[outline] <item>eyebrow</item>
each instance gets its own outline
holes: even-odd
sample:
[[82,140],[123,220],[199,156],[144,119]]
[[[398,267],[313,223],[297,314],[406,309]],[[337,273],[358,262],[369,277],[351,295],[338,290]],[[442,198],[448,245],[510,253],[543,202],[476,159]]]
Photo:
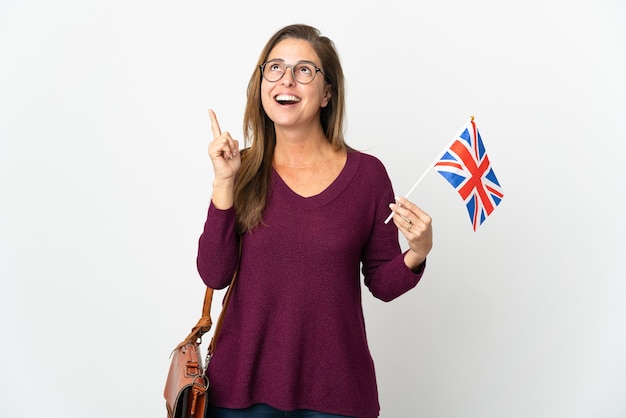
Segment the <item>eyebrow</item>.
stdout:
[[[306,63],[304,64],[310,64],[317,68],[320,67],[315,62],[307,60],[298,60],[294,65]],[[275,59],[271,59],[267,60],[267,62],[271,62],[276,61],[284,63],[286,63],[284,59],[280,58],[273,58]]]

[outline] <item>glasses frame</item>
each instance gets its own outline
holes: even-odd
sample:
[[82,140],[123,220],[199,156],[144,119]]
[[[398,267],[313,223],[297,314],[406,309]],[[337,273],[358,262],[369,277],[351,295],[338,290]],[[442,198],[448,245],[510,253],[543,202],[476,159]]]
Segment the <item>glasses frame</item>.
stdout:
[[[313,62],[305,60],[298,61],[294,64],[287,64],[282,60],[277,59],[273,59],[265,62],[259,66],[262,76],[266,81],[271,82],[276,82],[280,81],[284,77],[287,72],[287,68],[291,68],[292,77],[297,83],[305,85],[312,83],[315,79],[318,72],[322,74],[326,79],[326,74]],[[300,81],[296,78],[295,71],[295,67],[301,64],[307,64],[313,66],[315,69],[314,75],[310,81],[304,83]],[[283,65],[285,68],[281,76],[277,79],[272,81],[267,78],[264,72],[266,65],[271,63],[275,63]]]

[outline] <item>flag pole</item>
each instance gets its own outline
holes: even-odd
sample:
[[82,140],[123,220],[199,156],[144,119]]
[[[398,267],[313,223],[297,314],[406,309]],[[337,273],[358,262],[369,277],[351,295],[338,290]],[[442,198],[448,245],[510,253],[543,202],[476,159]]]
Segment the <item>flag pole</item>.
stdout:
[[[452,139],[444,149],[444,151],[439,154],[432,162],[421,176],[411,188],[403,197],[408,198],[416,188],[426,175],[436,164],[445,153],[451,145],[463,132],[466,128],[468,124],[474,120],[474,116],[470,116],[470,120],[464,124],[457,134]],[[386,225],[391,220],[395,212],[392,211],[384,222]]]

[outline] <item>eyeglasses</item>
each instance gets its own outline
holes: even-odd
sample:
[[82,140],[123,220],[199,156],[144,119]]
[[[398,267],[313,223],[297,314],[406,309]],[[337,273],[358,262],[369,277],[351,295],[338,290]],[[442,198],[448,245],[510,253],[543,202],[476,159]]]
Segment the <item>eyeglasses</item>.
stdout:
[[325,76],[324,72],[313,63],[308,61],[300,61],[293,65],[288,65],[280,60],[271,60],[259,65],[264,78],[268,81],[272,82],[276,82],[282,79],[288,67],[291,68],[293,78],[300,84],[307,84],[312,82],[315,78],[318,72]]

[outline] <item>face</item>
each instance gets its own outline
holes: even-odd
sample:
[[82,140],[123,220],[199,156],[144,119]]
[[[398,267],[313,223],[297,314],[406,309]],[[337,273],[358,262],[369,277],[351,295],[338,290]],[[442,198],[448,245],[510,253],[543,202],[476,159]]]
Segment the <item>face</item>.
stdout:
[[[311,124],[320,124],[320,110],[327,105],[330,99],[330,87],[326,82],[323,74],[318,72],[312,82],[305,84],[299,83],[294,77],[291,66],[304,61],[312,63],[317,67],[321,67],[321,62],[315,51],[309,42],[298,39],[286,39],[281,41],[270,51],[267,61],[276,60],[288,66],[283,76],[280,80],[272,82],[262,77],[261,86],[261,98],[263,107],[268,116],[274,123],[277,129],[284,128],[290,128],[305,127]],[[305,67],[298,71],[306,71]]]

